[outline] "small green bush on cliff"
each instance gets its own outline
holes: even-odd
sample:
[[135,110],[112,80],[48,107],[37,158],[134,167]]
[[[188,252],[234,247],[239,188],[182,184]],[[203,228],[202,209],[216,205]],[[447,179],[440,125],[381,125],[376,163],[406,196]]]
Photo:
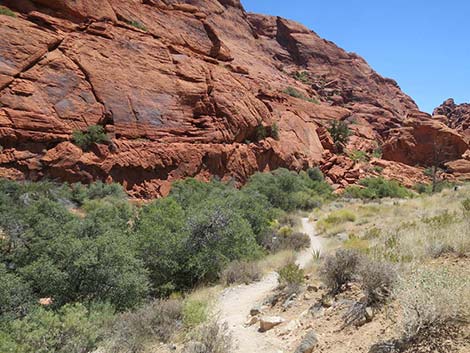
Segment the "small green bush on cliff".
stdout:
[[109,139],[105,132],[104,127],[97,125],[89,126],[85,132],[79,131],[74,131],[73,134],[72,139],[75,144],[84,150],[88,150],[92,144],[97,143],[97,144],[108,143]]

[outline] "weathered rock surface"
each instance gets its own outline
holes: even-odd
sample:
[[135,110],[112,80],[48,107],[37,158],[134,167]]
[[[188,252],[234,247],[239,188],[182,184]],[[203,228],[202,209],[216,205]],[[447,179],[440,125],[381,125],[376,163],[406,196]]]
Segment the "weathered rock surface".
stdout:
[[440,164],[460,158],[469,147],[462,135],[437,120],[432,118],[426,114],[417,112],[409,115],[407,119],[403,122],[403,127],[390,130],[390,137],[383,147],[383,158],[411,165],[420,165],[427,166]]
[[[238,0],[112,0],[32,0],[0,1],[17,11],[16,17],[0,15],[0,165],[0,176],[18,179],[52,178],[70,182],[99,180],[121,182],[132,196],[148,198],[167,194],[172,181],[191,176],[206,180],[215,175],[225,180],[232,179],[241,185],[252,173],[283,167],[298,170],[321,164],[328,173],[329,180],[341,188],[368,174],[346,157],[332,155],[332,141],[326,129],[331,120],[349,120],[353,133],[348,148],[371,152],[385,142],[384,158],[408,164],[428,163],[430,155],[428,135],[447,146],[445,162],[460,158],[467,146],[453,126],[461,133],[468,128],[460,122],[446,128],[432,123],[410,123],[405,118],[418,109],[413,100],[402,92],[395,81],[379,76],[356,54],[346,52],[298,23],[280,18],[246,13]],[[72,133],[97,124],[104,126],[112,141],[109,146],[97,145],[85,153],[71,143]],[[269,137],[259,140],[257,133],[261,125],[270,132],[275,124],[279,129],[279,140]],[[461,121],[459,108],[439,110],[452,121]],[[289,86],[301,94],[297,98],[284,93]]]
[[440,106],[435,109],[433,113],[433,117],[437,119],[442,119],[443,122],[451,128],[456,130],[461,133],[465,136],[467,142],[470,141],[470,104],[463,104],[457,105],[453,99],[448,99]]

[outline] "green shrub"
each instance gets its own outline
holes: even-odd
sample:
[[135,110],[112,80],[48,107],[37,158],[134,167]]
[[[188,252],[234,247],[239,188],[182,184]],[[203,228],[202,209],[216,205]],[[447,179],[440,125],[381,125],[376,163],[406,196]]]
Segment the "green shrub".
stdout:
[[366,152],[358,150],[354,150],[349,153],[349,156],[353,161],[358,162],[364,162],[368,161],[369,158]]
[[372,153],[372,157],[379,159],[381,159],[383,154],[382,149],[379,147],[375,149],[374,150]]
[[295,88],[291,86],[289,86],[282,92],[284,93],[295,98],[296,98],[311,102],[312,103],[319,104],[318,100],[314,99],[316,98],[311,98],[306,96],[301,92]]
[[341,121],[333,120],[330,124],[329,128],[327,129],[331,136],[335,145],[339,152],[342,152],[344,148],[348,143],[351,132],[348,125],[345,121]]
[[387,197],[396,198],[403,198],[412,197],[413,193],[394,180],[387,180],[382,177],[378,177],[376,178],[370,178],[362,179],[359,183],[361,187],[355,186],[351,186],[347,188],[344,193],[345,197],[353,198],[368,199],[378,199]]
[[189,299],[184,302],[183,307],[182,313],[183,317],[183,322],[186,327],[195,327],[206,322],[207,321],[209,312],[208,301],[204,300],[193,299]]
[[309,168],[307,171],[307,173],[310,179],[314,181],[321,182],[325,181],[324,180],[324,176],[323,173],[319,167],[315,167],[313,168]]
[[293,77],[293,78],[297,80],[306,84],[310,83],[310,79],[309,74],[307,71],[297,71],[292,75]]
[[4,6],[0,6],[0,15],[5,15],[11,17],[16,17],[16,15],[13,11],[8,8]]
[[278,140],[280,139],[279,128],[278,124],[277,123],[273,123],[271,127],[271,136],[273,139]]
[[198,210],[194,210],[194,214],[188,219],[188,237],[185,242],[185,253],[190,255],[185,269],[191,272],[193,283],[203,281],[216,281],[223,268],[229,263],[236,260],[250,260],[258,258],[261,254],[261,250],[256,241],[256,238],[247,220],[243,218],[240,214],[220,205],[214,205],[214,206]]
[[297,265],[293,263],[291,263],[287,265],[280,269],[279,274],[279,281],[281,285],[285,285],[289,286],[294,285],[301,285],[304,281],[304,271]]
[[128,21],[128,24],[132,26],[145,32],[147,32],[147,29],[145,25],[139,21],[135,20],[130,20],[132,21]]
[[79,353],[92,351],[97,348],[97,344],[102,340],[104,333],[103,329],[111,319],[113,313],[110,307],[106,306],[101,306],[88,309],[80,304],[63,306],[58,312],[52,311],[39,307],[22,319],[13,321],[8,327],[7,338],[0,339],[0,351],[7,352],[5,345],[10,349],[14,347],[13,352],[26,353]]
[[97,125],[89,126],[85,132],[79,131],[74,131],[73,134],[72,139],[75,144],[84,150],[88,150],[92,144],[97,143],[97,144],[108,143],[109,139],[105,132],[104,127]]
[[[306,199],[326,199],[331,197],[331,187],[325,182],[315,181],[309,178],[306,172],[298,173],[284,169],[279,169],[269,173],[258,173],[252,176],[243,190],[248,192],[262,194],[268,199],[272,206],[279,208],[285,211],[290,211],[302,208],[307,208]],[[301,192],[304,194],[299,194]]]

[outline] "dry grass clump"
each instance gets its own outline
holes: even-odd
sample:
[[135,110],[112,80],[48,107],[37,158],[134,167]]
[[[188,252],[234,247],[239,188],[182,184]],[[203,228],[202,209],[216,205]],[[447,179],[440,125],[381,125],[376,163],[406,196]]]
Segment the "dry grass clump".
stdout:
[[182,353],[231,353],[233,346],[233,339],[226,324],[218,324],[215,320],[200,326],[192,333],[190,341],[185,346]]
[[225,269],[220,276],[221,283],[227,286],[235,284],[247,284],[258,281],[262,278],[262,270],[257,262],[235,261],[228,265]]
[[403,309],[402,329],[404,337],[410,339],[418,336],[429,330],[436,329],[443,326],[456,325],[470,322],[470,278],[466,275],[461,274],[447,269],[434,269],[423,268],[412,271],[410,275],[402,279],[397,294],[397,299]]
[[157,340],[163,342],[169,342],[172,337],[182,325],[183,313],[183,304],[181,300],[157,300],[136,310],[123,313],[117,317],[109,333],[105,346],[106,352],[113,353],[134,353],[143,352],[147,346],[151,344]]
[[343,285],[352,280],[356,276],[358,268],[361,262],[361,255],[355,251],[346,249],[340,249],[333,255],[329,255],[325,257],[319,269],[319,273],[320,277],[325,284],[331,291],[334,294],[338,293]]
[[366,297],[367,305],[378,306],[384,304],[390,296],[398,278],[396,267],[389,263],[372,261],[368,259],[364,259],[359,267],[358,272],[361,280],[362,288]]
[[355,222],[357,218],[355,214],[352,210],[348,209],[342,209],[340,210],[334,211],[330,213],[326,216],[321,219],[317,222],[317,230],[321,233],[331,236],[339,233],[345,230],[345,223]]

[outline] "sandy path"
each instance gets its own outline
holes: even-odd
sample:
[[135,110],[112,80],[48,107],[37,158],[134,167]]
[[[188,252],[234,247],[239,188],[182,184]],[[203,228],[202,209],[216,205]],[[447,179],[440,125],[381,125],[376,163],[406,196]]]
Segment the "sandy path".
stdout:
[[[280,339],[270,332],[262,333],[257,332],[258,325],[254,325],[250,327],[244,327],[250,309],[261,303],[278,285],[277,273],[273,272],[268,274],[259,282],[248,285],[243,285],[226,289],[221,294],[217,307],[221,322],[226,322],[234,338],[236,348],[233,353],[243,352],[244,353],[278,353],[283,351],[283,344]],[[313,250],[321,250],[322,246],[322,239],[315,235],[314,225],[309,222],[308,218],[302,218],[301,231],[309,235],[311,240],[311,246],[307,249],[299,253],[296,262],[301,267],[305,267],[311,259]]]

